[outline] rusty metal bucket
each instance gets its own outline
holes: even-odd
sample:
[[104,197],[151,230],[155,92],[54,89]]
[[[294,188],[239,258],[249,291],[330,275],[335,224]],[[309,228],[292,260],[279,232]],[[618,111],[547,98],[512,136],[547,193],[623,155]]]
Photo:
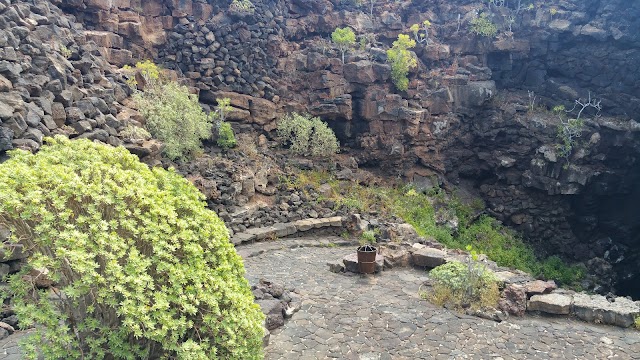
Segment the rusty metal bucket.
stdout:
[[370,245],[366,245],[358,247],[357,252],[357,257],[360,273],[367,274],[371,274],[375,272],[375,262],[377,253],[377,249]]

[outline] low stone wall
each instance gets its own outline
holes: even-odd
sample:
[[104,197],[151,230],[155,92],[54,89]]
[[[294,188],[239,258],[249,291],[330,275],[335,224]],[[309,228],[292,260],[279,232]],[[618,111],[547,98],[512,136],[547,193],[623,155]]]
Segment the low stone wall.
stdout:
[[284,223],[277,223],[271,226],[258,228],[254,228],[250,229],[245,232],[236,234],[232,236],[231,241],[234,245],[238,245],[268,239],[273,239],[295,235],[296,233],[303,232],[307,232],[313,229],[332,228],[339,228],[343,226],[343,218],[339,216],[334,217],[324,218],[315,218],[300,220],[294,222]]
[[[633,301],[624,297],[607,297],[600,295],[591,295],[564,289],[558,289],[554,281],[547,281],[537,280],[524,272],[500,267],[494,263],[485,259],[480,259],[489,269],[493,270],[503,286],[501,297],[498,306],[503,313],[498,316],[490,316],[495,320],[501,320],[510,315],[523,316],[525,312],[557,315],[572,316],[587,322],[610,325],[627,328],[633,325],[636,317],[640,316],[640,301]],[[441,244],[402,243],[398,244],[379,245],[380,259],[375,259],[378,263],[376,272],[387,268],[413,266],[423,269],[431,269],[452,261],[463,262],[467,261],[468,254],[464,251],[443,249]],[[357,259],[353,253],[344,257],[341,262],[331,262],[327,264],[332,272],[358,272]],[[486,316],[478,313],[473,315]]]

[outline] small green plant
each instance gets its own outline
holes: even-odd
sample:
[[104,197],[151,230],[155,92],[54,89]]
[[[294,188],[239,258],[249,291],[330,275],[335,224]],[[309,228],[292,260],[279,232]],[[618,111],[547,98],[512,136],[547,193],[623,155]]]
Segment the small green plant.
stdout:
[[494,308],[497,304],[499,298],[498,281],[494,274],[483,265],[477,261],[477,254],[474,259],[470,254],[468,264],[464,264],[459,262],[450,262],[437,267],[430,271],[429,276],[433,282],[433,293],[425,295],[427,299],[440,306],[448,305],[458,309],[461,309],[469,307],[473,309]]
[[336,28],[331,35],[332,40],[338,47],[341,52],[342,58],[342,63],[346,62],[345,61],[345,51],[355,44],[356,40],[355,34],[352,29],[348,27],[342,28]]
[[417,43],[424,43],[429,44],[429,35],[428,31],[431,26],[431,22],[429,20],[425,20],[420,24],[414,24],[410,27],[410,31],[414,34],[414,38]]
[[127,141],[147,140],[151,138],[151,134],[145,129],[141,127],[132,125],[128,123],[119,133],[120,137]]
[[201,150],[201,141],[211,136],[211,118],[204,113],[196,95],[190,93],[188,88],[173,81],[164,82],[160,79],[158,67],[147,61],[138,63],[136,67],[145,79],[146,83],[144,91],[139,91],[134,94],[133,98],[139,110],[145,118],[148,130],[154,136],[165,143],[165,153],[171,160],[191,158]]
[[290,145],[289,149],[296,154],[302,155],[321,156],[329,156],[339,152],[339,143],[332,129],[324,122],[317,117],[304,116],[297,113],[293,113],[285,116],[278,121],[277,128],[277,133],[283,143],[287,143]]
[[354,196],[346,196],[342,197],[339,197],[335,202],[334,210],[337,210],[343,207],[351,211],[363,211],[365,208],[364,202],[360,199]]
[[635,318],[634,325],[636,329],[640,329],[640,316],[636,316]]
[[492,38],[497,34],[498,29],[496,25],[489,19],[487,13],[483,13],[471,20],[471,32],[482,36]]
[[229,6],[229,10],[234,11],[239,13],[252,14],[255,12],[255,5],[249,0],[232,0],[231,4]]
[[377,242],[376,237],[379,233],[379,229],[374,229],[376,230],[367,230],[363,232],[360,236],[360,245],[373,244]]
[[363,36],[361,36],[359,42],[359,50],[361,51],[365,51],[366,49],[367,39]]
[[553,108],[553,112],[557,115],[560,121],[557,130],[557,138],[559,142],[555,145],[558,152],[558,155],[564,158],[566,162],[565,167],[568,167],[570,163],[570,157],[577,142],[577,139],[581,136],[584,126],[584,121],[578,118],[573,119],[567,118],[565,108],[563,105],[558,105]]
[[217,145],[224,149],[229,149],[234,148],[237,144],[234,132],[230,124],[225,121],[228,114],[233,108],[230,104],[230,98],[223,98],[221,99],[216,99],[218,103],[212,115],[213,121],[214,121],[218,132]]
[[157,65],[150,60],[145,60],[136,63],[135,67],[131,67],[130,65],[126,65],[122,68],[129,77],[126,82],[131,86],[135,88],[138,84],[134,74],[139,73],[142,77],[144,79],[145,85],[151,87],[156,85],[161,80],[160,76],[161,70]]
[[391,77],[397,89],[401,91],[407,91],[409,82],[408,77],[409,70],[417,66],[417,60],[409,49],[414,47],[416,44],[415,40],[410,39],[408,35],[404,34],[399,34],[397,40],[393,42],[392,48],[387,51],[388,62],[391,64],[392,72]]
[[217,145],[224,149],[229,149],[234,148],[237,144],[235,137],[234,132],[231,126],[228,122],[223,122],[219,125],[218,132]]
[[[240,257],[230,242],[225,225],[205,204],[203,195],[188,181],[172,170],[167,171],[160,167],[150,168],[123,147],[116,148],[85,139],[71,140],[58,136],[47,141],[37,154],[19,150],[11,151],[9,160],[0,165],[0,226],[11,231],[10,243],[19,243],[29,249],[30,255],[21,271],[8,277],[9,288],[0,292],[0,303],[9,297],[23,327],[33,327],[32,334],[23,340],[26,359],[261,359],[264,316],[253,299]],[[40,289],[32,273],[37,269],[55,285],[48,289]]]
[[59,51],[61,55],[67,59],[68,59],[71,57],[72,53],[72,51],[64,45],[60,43],[59,47]]
[[551,17],[555,16],[558,12],[558,10],[554,7],[553,7],[549,10],[550,12]]

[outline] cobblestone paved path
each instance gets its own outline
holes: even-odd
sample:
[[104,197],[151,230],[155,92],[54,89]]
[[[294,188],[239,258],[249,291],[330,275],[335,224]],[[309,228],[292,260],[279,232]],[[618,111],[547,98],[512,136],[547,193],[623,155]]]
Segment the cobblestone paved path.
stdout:
[[[595,325],[564,318],[538,317],[510,318],[507,322],[499,323],[459,314],[434,306],[419,298],[418,289],[427,276],[425,272],[412,269],[393,269],[374,276],[334,274],[328,271],[327,262],[340,259],[352,251],[351,247],[317,247],[330,239],[322,241],[308,239],[282,240],[239,247],[239,253],[244,257],[248,277],[252,283],[262,277],[295,288],[304,300],[302,309],[272,334],[266,358],[299,360],[314,359],[402,360],[411,359],[640,359],[640,331]],[[0,342],[0,359],[20,360],[16,345],[18,334]],[[316,247],[297,247],[302,245],[312,245]]]
[[640,359],[640,332],[636,330],[594,325],[571,319],[529,316],[500,323],[459,314],[434,306],[418,297],[419,286],[425,279],[425,272],[412,269],[392,269],[371,277],[330,273],[325,262],[339,259],[351,252],[352,248],[278,248],[274,243],[252,244],[252,251],[265,250],[262,254],[244,259],[250,281],[262,277],[297,289],[304,300],[303,308],[272,334],[266,359],[358,359],[362,360],[387,359],[559,359]]

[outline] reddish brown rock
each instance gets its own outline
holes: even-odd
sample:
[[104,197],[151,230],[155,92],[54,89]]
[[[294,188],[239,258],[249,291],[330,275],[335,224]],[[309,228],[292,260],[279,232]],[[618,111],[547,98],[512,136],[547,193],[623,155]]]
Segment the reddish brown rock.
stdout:
[[526,293],[524,287],[516,284],[509,284],[503,291],[500,299],[498,303],[498,307],[503,311],[511,315],[518,316],[522,316],[526,313],[527,298]]
[[548,281],[537,280],[530,282],[524,284],[525,290],[528,295],[547,294],[558,288],[556,284],[553,280]]
[[382,247],[381,246],[380,253],[384,258],[385,265],[389,268],[398,267],[406,267],[410,265],[411,259],[411,255],[409,251],[409,247],[405,247],[398,244],[390,244]]
[[366,60],[362,60],[357,62],[345,64],[343,67],[343,75],[347,81],[362,84],[370,84],[376,81],[376,77],[372,65],[371,61]]

